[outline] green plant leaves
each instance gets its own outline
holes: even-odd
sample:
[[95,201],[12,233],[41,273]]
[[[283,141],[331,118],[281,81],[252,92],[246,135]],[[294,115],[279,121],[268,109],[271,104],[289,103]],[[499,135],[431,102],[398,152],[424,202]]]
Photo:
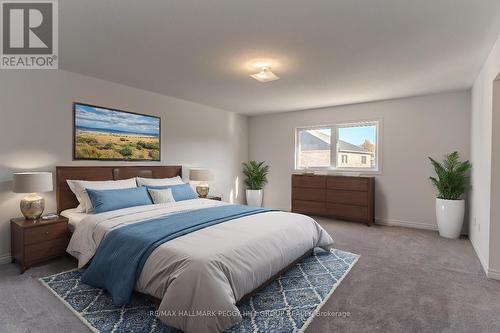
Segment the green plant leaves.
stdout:
[[458,152],[456,151],[446,156],[441,164],[432,158],[428,157],[435,170],[437,177],[429,177],[429,178],[438,191],[438,198],[448,200],[457,200],[461,198],[465,191],[468,185],[468,179],[467,175],[472,166],[468,160],[461,163]]
[[259,162],[252,160],[250,161],[242,163],[243,167],[243,173],[246,177],[245,182],[247,189],[255,190],[259,190],[263,188],[268,181],[267,177],[269,170],[269,166],[265,165],[265,161]]

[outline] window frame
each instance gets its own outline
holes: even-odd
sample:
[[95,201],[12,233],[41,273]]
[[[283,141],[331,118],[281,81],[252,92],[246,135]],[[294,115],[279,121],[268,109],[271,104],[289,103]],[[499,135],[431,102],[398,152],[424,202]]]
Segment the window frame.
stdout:
[[[297,171],[319,171],[349,173],[380,174],[382,173],[382,165],[381,161],[382,147],[382,119],[372,119],[368,120],[350,121],[316,125],[300,126],[294,128],[294,136],[295,140],[294,145],[294,170]],[[372,126],[376,125],[376,140],[375,163],[375,168],[359,168],[343,167],[337,166],[337,149],[339,137],[339,128],[366,126]],[[298,167],[299,157],[299,130],[318,129],[322,128],[331,128],[330,157],[330,167],[306,167],[300,168]]]

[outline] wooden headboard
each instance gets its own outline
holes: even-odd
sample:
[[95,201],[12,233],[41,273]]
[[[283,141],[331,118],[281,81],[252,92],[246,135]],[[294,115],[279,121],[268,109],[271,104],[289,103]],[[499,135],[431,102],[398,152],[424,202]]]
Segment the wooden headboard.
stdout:
[[59,213],[64,210],[77,207],[79,203],[65,180],[113,180],[126,179],[134,177],[153,178],[166,178],[178,176],[182,176],[182,166],[58,166],[56,169],[56,190],[57,212]]

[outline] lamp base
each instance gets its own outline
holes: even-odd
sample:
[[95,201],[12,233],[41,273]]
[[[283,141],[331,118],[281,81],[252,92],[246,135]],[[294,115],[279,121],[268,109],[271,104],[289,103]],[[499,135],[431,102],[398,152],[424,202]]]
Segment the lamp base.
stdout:
[[20,204],[20,208],[22,213],[26,219],[34,220],[40,218],[44,210],[45,206],[45,202],[44,198],[40,197],[40,195],[32,194],[21,200]]
[[197,194],[198,192],[199,197],[204,198],[206,198],[208,195],[209,191],[209,187],[205,185],[206,186],[200,185],[202,186],[198,185],[196,188]]

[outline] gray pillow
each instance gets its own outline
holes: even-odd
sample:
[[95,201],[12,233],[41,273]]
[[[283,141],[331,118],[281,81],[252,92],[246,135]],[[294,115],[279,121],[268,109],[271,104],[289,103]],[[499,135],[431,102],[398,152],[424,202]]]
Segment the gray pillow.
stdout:
[[172,194],[172,190],[170,189],[148,189],[148,191],[154,204],[161,204],[166,203],[175,202],[175,200]]

